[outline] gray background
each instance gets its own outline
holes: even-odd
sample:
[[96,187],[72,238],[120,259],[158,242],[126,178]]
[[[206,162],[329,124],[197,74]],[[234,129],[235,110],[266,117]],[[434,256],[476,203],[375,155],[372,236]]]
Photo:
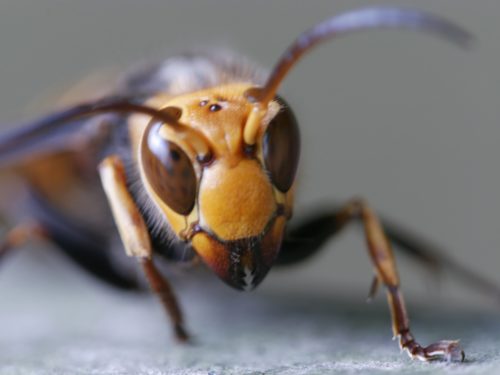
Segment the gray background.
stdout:
[[[432,37],[404,32],[385,31],[352,36],[321,47],[301,62],[287,79],[281,91],[295,109],[302,126],[303,149],[296,215],[310,207],[362,195],[379,211],[438,242],[455,258],[500,285],[500,235],[498,213],[500,209],[499,128],[500,68],[500,3],[496,0],[432,0],[410,1],[398,0],[383,3],[414,6],[437,12],[463,25],[478,37],[479,43],[474,50],[465,52]],[[218,46],[232,48],[270,68],[287,44],[303,30],[329,15],[362,5],[373,5],[373,1],[198,1],[123,0],[119,1],[19,0],[0,0],[0,119],[6,125],[44,112],[53,97],[89,74],[110,67],[125,68],[138,61],[172,55],[191,46]],[[361,302],[367,292],[371,276],[371,269],[360,232],[349,231],[311,262],[288,270],[272,272],[257,293],[313,294],[325,298],[348,294]],[[427,304],[458,305],[462,310],[495,308],[491,300],[448,278],[436,286],[420,268],[402,258],[400,268],[407,299]],[[18,271],[0,277],[13,295],[21,295],[28,285],[16,281],[31,269],[13,261]],[[60,283],[72,274],[58,269],[66,263],[40,261],[39,268],[47,267],[51,275],[60,275]],[[43,270],[36,282],[44,286]],[[44,294],[50,304],[51,293],[48,289]]]
[[[362,195],[378,210],[442,244],[457,259],[500,283],[500,236],[498,217],[500,202],[499,140],[500,52],[498,16],[500,5],[496,0],[459,1],[423,1],[394,1],[385,3],[416,6],[445,15],[471,30],[481,41],[473,51],[465,52],[426,35],[388,31],[351,36],[320,48],[303,60],[285,82],[281,92],[294,107],[302,126],[303,148],[296,214],[312,206],[333,200],[344,200],[356,195]],[[212,45],[233,48],[269,68],[293,38],[306,28],[332,14],[373,2],[353,1],[319,1],[307,2],[271,1],[135,1],[1,0],[0,5],[0,117],[4,123],[29,118],[47,109],[51,100],[88,74],[110,68],[126,68],[138,61],[170,55],[186,48]],[[352,232],[308,264],[293,270],[272,273],[264,288],[276,282],[306,290],[328,290],[357,286],[366,290],[371,274],[361,235]],[[407,285],[422,282],[410,265],[403,263],[401,273],[407,288],[425,295],[429,289]],[[461,298],[462,286],[446,285],[444,290],[449,301]],[[464,290],[466,303],[474,294]]]

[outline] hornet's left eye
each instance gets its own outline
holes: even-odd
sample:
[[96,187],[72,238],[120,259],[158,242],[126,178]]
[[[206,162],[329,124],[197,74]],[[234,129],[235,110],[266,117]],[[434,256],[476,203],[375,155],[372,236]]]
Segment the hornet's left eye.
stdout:
[[264,135],[263,144],[263,153],[266,167],[270,174],[273,184],[282,192],[286,192],[290,189],[294,182],[299,160],[300,148],[300,136],[297,122],[293,113],[283,99],[277,97],[276,99],[282,107],[280,111],[271,121]]
[[183,215],[189,214],[194,206],[196,197],[197,181],[195,172],[192,164],[189,158],[179,145],[171,141],[164,139],[159,133],[162,124],[158,123],[151,125],[144,136],[141,149],[142,161],[142,166],[148,181],[157,196],[176,212]]

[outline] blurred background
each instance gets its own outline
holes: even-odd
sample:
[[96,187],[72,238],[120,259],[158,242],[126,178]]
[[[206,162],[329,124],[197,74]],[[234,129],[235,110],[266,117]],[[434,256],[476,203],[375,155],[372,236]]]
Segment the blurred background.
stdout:
[[[354,35],[322,46],[306,57],[292,72],[280,91],[295,110],[301,125],[303,144],[296,216],[320,206],[358,196],[364,196],[376,210],[442,246],[449,256],[500,285],[500,176],[498,143],[500,139],[500,26],[498,19],[500,4],[497,0],[406,0],[392,1],[384,0],[384,4],[411,6],[435,12],[459,23],[477,36],[479,43],[468,52],[427,35],[394,31],[373,32]],[[0,122],[6,128],[17,121],[31,118],[50,109],[50,103],[80,80],[95,72],[129,68],[138,62],[170,56],[190,48],[211,46],[230,48],[269,68],[292,40],[305,29],[330,15],[365,5],[373,5],[374,1],[334,0],[311,1],[265,0],[240,1],[228,0],[195,1],[133,0],[1,0],[0,6]],[[309,262],[287,269],[273,270],[257,293],[315,294],[331,299],[338,295],[349,295],[361,302],[368,291],[372,272],[361,230],[348,230]],[[448,276],[437,282],[409,259],[398,256],[403,286],[408,301],[456,305],[466,309],[485,309],[494,306],[491,296],[482,296]],[[27,285],[21,281],[33,272],[39,276],[30,278],[41,286],[50,279],[63,283],[77,272],[67,272],[65,260],[51,263],[49,250],[30,263],[12,259],[2,264],[0,282],[9,285],[9,293],[22,295]]]

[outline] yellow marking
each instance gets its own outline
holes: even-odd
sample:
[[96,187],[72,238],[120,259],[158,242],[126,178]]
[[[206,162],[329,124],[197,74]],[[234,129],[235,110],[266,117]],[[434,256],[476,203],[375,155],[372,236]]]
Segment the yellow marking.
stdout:
[[200,212],[200,222],[202,226],[208,228],[223,240],[234,240],[240,238],[260,235],[276,209],[272,185],[256,160],[243,159],[235,166],[228,166],[223,159],[205,170],[203,180],[200,186],[199,198]]

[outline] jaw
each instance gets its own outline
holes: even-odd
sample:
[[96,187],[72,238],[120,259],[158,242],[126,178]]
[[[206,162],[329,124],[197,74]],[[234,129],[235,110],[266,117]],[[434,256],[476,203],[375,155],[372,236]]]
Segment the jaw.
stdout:
[[195,234],[192,240],[192,243],[195,250],[209,267],[225,282],[229,285],[239,290],[252,290],[264,279],[279,253],[281,246],[286,219],[282,216],[277,216],[271,220],[262,235],[257,236],[225,241],[218,238],[213,234],[202,229]]

